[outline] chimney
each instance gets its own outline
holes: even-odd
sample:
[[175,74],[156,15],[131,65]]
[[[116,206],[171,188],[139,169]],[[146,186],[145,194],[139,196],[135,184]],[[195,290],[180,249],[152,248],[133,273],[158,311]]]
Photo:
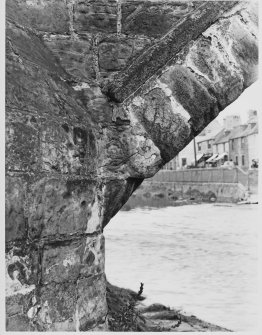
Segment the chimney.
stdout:
[[257,111],[255,110],[249,110],[248,113],[248,124],[254,124],[258,122],[258,120]]
[[233,129],[235,127],[240,125],[241,121],[240,116],[238,115],[230,115],[226,116],[223,120],[223,126],[227,132],[227,130],[229,130]]

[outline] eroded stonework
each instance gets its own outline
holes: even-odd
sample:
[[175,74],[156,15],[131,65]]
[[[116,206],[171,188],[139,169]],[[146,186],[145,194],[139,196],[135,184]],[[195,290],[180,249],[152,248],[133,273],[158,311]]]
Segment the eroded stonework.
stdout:
[[257,39],[257,6],[253,3],[227,1],[214,2],[82,0],[7,0],[6,49],[6,295],[7,331],[86,331],[107,329],[107,314],[104,266],[105,249],[103,229],[145,178],[152,176],[227,106],[256,80],[258,56]]

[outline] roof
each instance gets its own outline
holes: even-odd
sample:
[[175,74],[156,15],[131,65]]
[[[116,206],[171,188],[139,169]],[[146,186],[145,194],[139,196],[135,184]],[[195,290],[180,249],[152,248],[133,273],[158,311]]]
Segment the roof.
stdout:
[[227,130],[224,127],[217,135],[215,138],[214,142],[212,143],[215,144],[224,143],[228,142],[228,141],[230,137],[231,131]]
[[196,142],[199,143],[210,140],[213,140],[220,131],[221,130],[216,130],[214,131],[213,131],[205,135],[198,135],[196,138]]
[[253,134],[257,134],[258,132],[258,123],[250,123],[246,130],[244,131],[242,136],[248,136]]
[[219,155],[217,154],[213,154],[210,158],[205,161],[207,162],[211,162]]
[[214,120],[204,128],[198,136],[196,136],[196,142],[199,143],[210,140],[213,140],[217,134],[221,131],[222,127],[219,122],[216,119]]
[[244,133],[248,126],[247,124],[243,125],[242,125],[234,127],[231,131],[229,138],[229,140],[242,137],[246,136],[244,134]]
[[220,160],[224,158],[224,156],[227,156],[229,154],[225,152],[217,156],[214,160],[215,161],[216,161]]

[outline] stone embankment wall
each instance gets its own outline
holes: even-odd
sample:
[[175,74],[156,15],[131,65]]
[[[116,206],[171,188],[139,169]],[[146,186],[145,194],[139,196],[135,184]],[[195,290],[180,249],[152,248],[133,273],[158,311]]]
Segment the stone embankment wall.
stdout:
[[[212,202],[237,202],[246,199],[250,193],[253,194],[257,194],[258,188],[258,170],[250,170],[247,172],[242,171],[237,168],[231,169],[211,168],[213,169],[198,169],[176,170],[161,170],[153,177],[146,180],[135,192],[135,203],[139,202],[141,198],[141,202],[145,202],[151,199],[150,202],[158,199],[163,202],[170,202],[175,201],[174,204],[178,204],[182,200],[192,200]],[[133,200],[130,200],[130,205]]]
[[[192,201],[203,202],[222,202],[235,203],[247,199],[248,195],[247,189],[241,183],[215,183],[193,182],[165,182],[145,181],[136,191],[134,195],[135,197],[135,203],[143,202],[145,206],[149,199],[151,204],[153,200],[159,200],[167,205],[177,205]],[[132,198],[130,198],[130,205],[132,202]]]
[[258,55],[257,40],[257,9],[255,4],[231,2],[207,2],[84,0],[7,0],[6,5],[6,193],[6,298],[7,330],[74,331],[107,330],[107,313],[104,265],[104,246],[103,229],[145,178],[151,177],[229,104],[256,80]]
[[248,171],[248,189],[251,193],[256,194],[258,194],[258,187],[259,173],[258,169],[253,169]]

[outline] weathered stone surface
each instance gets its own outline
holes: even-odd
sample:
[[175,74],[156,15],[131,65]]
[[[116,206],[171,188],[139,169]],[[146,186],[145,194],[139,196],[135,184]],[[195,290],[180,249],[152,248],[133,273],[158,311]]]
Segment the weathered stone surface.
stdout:
[[86,35],[78,39],[73,39],[69,36],[59,36],[53,35],[45,38],[45,43],[56,57],[58,58],[61,64],[68,73],[77,81],[91,82],[95,79],[96,75],[95,70],[93,50],[92,45],[92,38]]
[[7,296],[6,299],[6,304],[7,308],[6,312],[9,318],[15,315],[26,313],[32,305],[32,299],[34,295],[34,293],[33,291],[26,294],[18,294],[11,296]]
[[76,282],[79,277],[88,277],[103,273],[104,269],[104,238],[101,234],[97,236],[83,238],[60,246],[58,242],[57,244],[46,245],[43,250],[42,259],[42,284],[46,285],[54,282],[59,283],[68,282]]
[[117,30],[117,0],[91,0],[87,1],[81,0],[76,0],[74,6],[74,28],[76,32],[84,32],[82,31],[91,32],[96,32],[115,33]]
[[104,228],[109,221],[120,209],[131,195],[138,186],[142,183],[143,179],[135,178],[129,178],[125,180],[116,180],[108,181],[103,187],[103,207],[104,209],[102,213],[102,224]]
[[63,123],[60,121],[59,123],[46,120],[42,125],[42,128],[40,136],[40,150],[42,161],[42,169],[46,171],[54,171],[67,174],[84,175],[90,175],[95,169],[94,163],[87,164],[91,159],[89,158],[96,156],[96,146],[92,130],[88,129],[82,125],[78,125],[74,126],[65,122]]
[[5,216],[6,234],[5,238],[7,243],[11,240],[20,240],[26,238],[27,230],[27,219],[25,215],[24,207],[25,195],[25,188],[26,184],[24,180],[20,178],[7,177],[5,185],[6,187],[6,194],[10,195],[6,199]]
[[71,282],[75,282],[79,276],[80,272],[81,264],[81,258],[83,251],[84,246],[82,240],[78,241],[75,241],[67,245],[58,246],[56,245],[52,246],[47,245],[43,250],[42,267],[42,284],[49,284],[53,282],[60,283],[69,281]]
[[41,296],[41,309],[37,316],[38,329],[48,330],[52,331],[52,327],[54,323],[63,322],[67,322],[71,323],[70,329],[75,328],[75,322],[73,317],[75,314],[75,309],[77,296],[76,289],[77,291],[76,284],[71,282],[59,283],[53,282],[49,284],[42,287],[40,292]]
[[[28,225],[28,234],[31,239],[63,235],[78,234],[85,233],[88,227],[88,221],[92,214],[92,207],[94,203],[95,186],[94,182],[86,180],[67,180],[63,181],[58,178],[54,177],[52,178],[44,178],[32,185],[30,195]],[[90,227],[92,232],[100,229],[98,221],[97,225]]]
[[128,43],[122,43],[117,41],[117,42],[111,41],[113,42],[101,43],[100,42],[99,49],[99,63],[100,69],[103,69],[109,71],[115,71],[123,69],[126,65],[127,60],[131,57],[132,51],[132,45],[128,45]]
[[106,298],[106,283],[104,275],[99,275],[88,278],[80,279],[78,282],[78,297],[77,308],[79,320],[79,331],[86,331],[95,327],[97,324],[105,322],[105,316],[107,311]]
[[14,164],[9,160],[10,156],[8,154],[6,159],[7,169],[10,165],[14,170],[21,171],[28,171],[33,170],[37,168],[37,163],[39,148],[39,144],[37,130],[30,125],[26,125],[22,123],[15,121],[7,125],[6,129],[7,133],[7,139],[6,141],[8,153],[11,153],[12,151],[12,157]]
[[164,1],[166,2],[160,1],[156,2],[150,1],[132,1],[124,1],[122,5],[122,32],[128,34],[143,35],[153,37],[162,37],[172,26],[199,6],[199,2],[185,1],[187,2],[177,1]]
[[119,71],[125,69],[138,55],[142,50],[151,45],[151,39],[146,36],[130,36],[122,34],[118,36],[113,36],[100,38],[98,45],[98,64],[101,78],[110,78]]
[[[36,329],[28,316],[36,303],[37,303],[35,295],[35,290],[30,291],[18,293],[14,295],[6,297],[6,307],[7,305],[6,313],[7,317],[6,322],[6,330],[9,331],[18,331],[16,330],[25,331],[32,331]],[[35,311],[38,311],[37,307]]]
[[11,317],[7,317],[6,320],[6,330],[9,331],[18,331],[16,330],[23,331],[31,331],[33,330],[31,326],[30,328],[30,324],[27,316],[23,314],[18,314],[16,315]]
[[190,41],[195,39],[222,15],[226,10],[229,10],[237,4],[237,2],[229,1],[205,2],[204,0],[195,11],[179,24],[174,26],[166,35],[138,57],[123,75],[120,74],[114,78],[114,84],[108,85],[103,90],[115,101],[122,102],[133,92],[139,87],[145,83],[147,79],[154,75],[159,71],[183,49]]
[[42,32],[51,32],[61,34],[65,34],[69,33],[69,22],[70,18],[68,13],[66,1],[60,0],[13,0],[6,2],[7,8],[7,17],[17,21],[17,15],[19,16],[20,22]]
[[[148,134],[149,134],[153,142],[160,150],[161,156],[165,161],[169,161],[171,156],[173,157],[179,152],[183,142],[192,136],[189,124],[185,123],[184,117],[178,113],[173,113],[171,100],[167,98],[165,90],[158,87],[155,87],[147,93],[144,96],[138,103],[133,103],[132,107],[138,118]],[[174,78],[174,82],[178,77]],[[171,80],[172,84],[173,80]]]
[[103,273],[104,273],[104,266],[105,266],[104,262],[105,244],[104,237],[101,233],[100,235],[86,238],[85,245],[84,253],[82,259],[82,264],[80,272],[82,278],[83,277],[89,277],[93,275],[97,275]]
[[247,3],[225,2],[98,1],[8,0],[7,5],[6,92],[6,172],[7,176],[6,191],[6,268],[7,330],[70,331],[107,330],[104,267],[104,242],[102,230],[144,179],[153,176],[166,162],[172,158],[223,109],[232,102],[257,78],[257,8]]
[[27,313],[34,303],[33,302],[35,298],[38,278],[39,259],[37,250],[31,246],[29,247],[22,243],[20,247],[15,246],[6,252],[6,304],[7,330],[29,330],[29,319]]

